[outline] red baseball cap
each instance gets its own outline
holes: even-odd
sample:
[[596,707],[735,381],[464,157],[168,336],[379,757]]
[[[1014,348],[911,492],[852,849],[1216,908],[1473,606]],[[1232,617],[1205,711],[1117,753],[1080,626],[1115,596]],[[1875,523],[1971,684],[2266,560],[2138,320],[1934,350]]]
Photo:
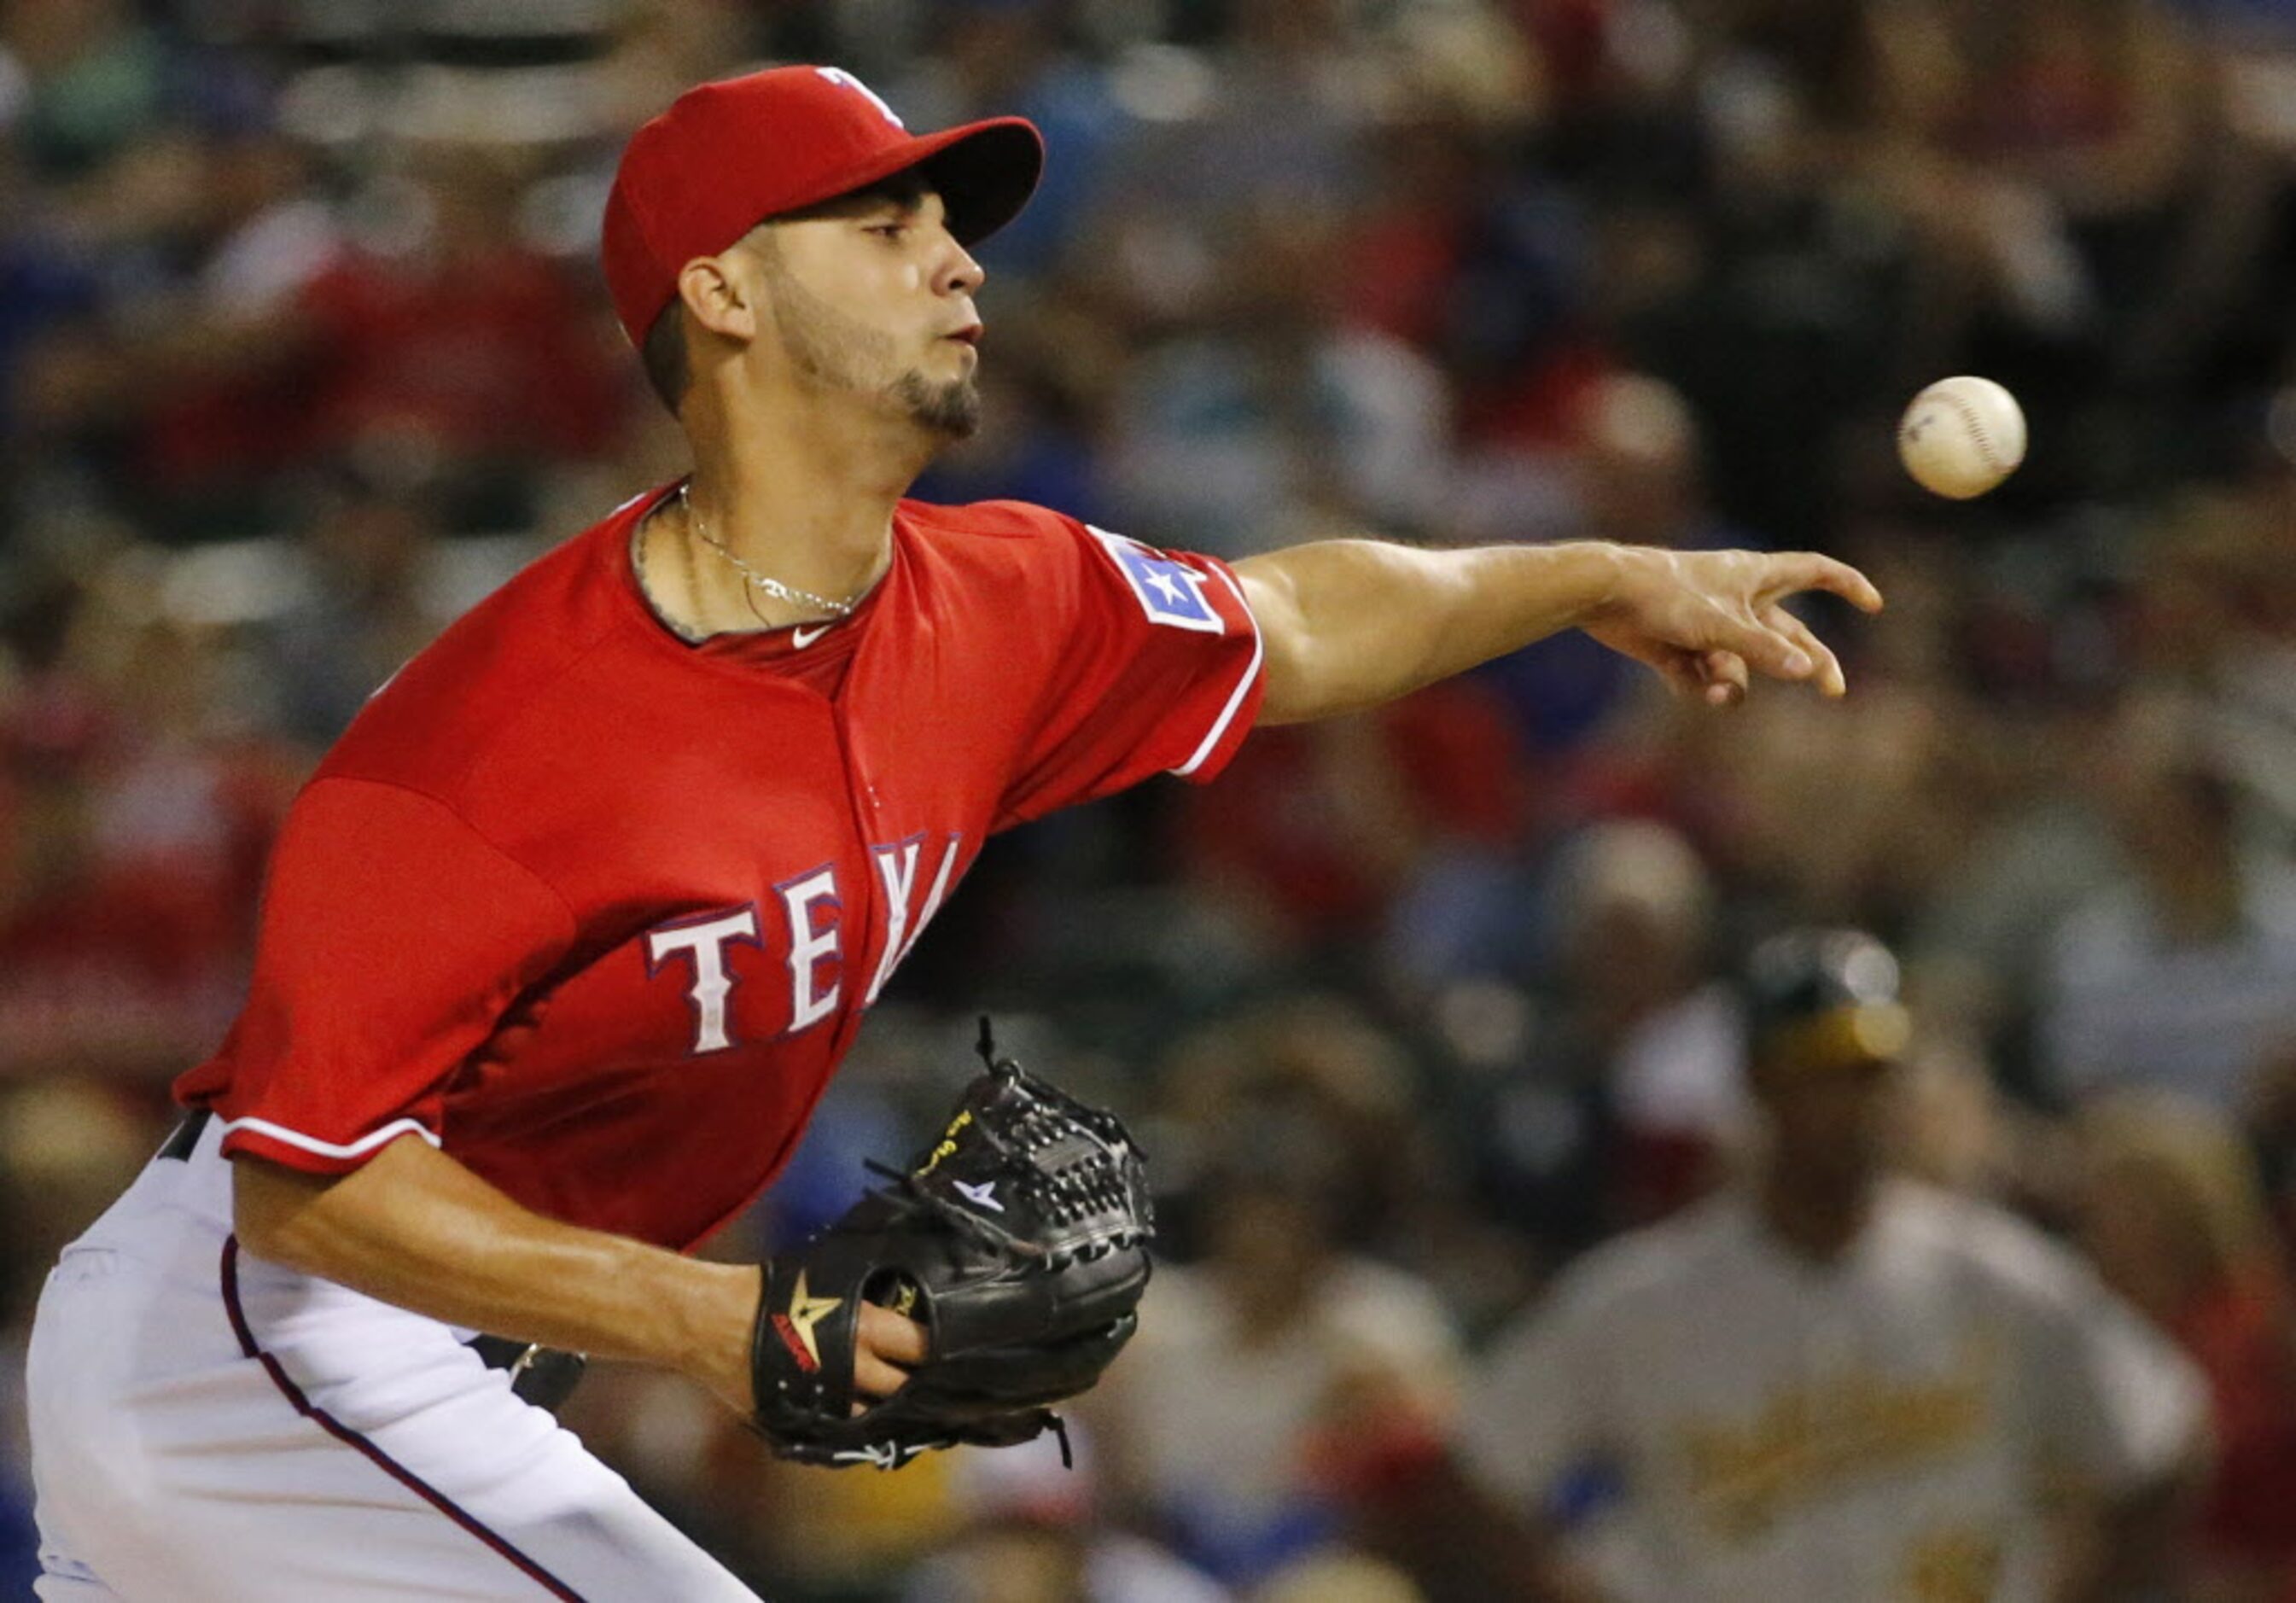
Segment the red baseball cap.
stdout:
[[1045,160],[1042,140],[1034,126],[1022,118],[996,118],[923,136],[912,136],[885,103],[853,76],[833,67],[789,66],[698,86],[637,130],[623,152],[605,208],[602,262],[619,318],[634,346],[642,345],[653,322],[675,297],[677,275],[690,259],[721,251],[761,221],[857,190],[914,167],[922,169],[947,208],[952,233],[965,245],[984,238],[1016,216],[1035,189]]

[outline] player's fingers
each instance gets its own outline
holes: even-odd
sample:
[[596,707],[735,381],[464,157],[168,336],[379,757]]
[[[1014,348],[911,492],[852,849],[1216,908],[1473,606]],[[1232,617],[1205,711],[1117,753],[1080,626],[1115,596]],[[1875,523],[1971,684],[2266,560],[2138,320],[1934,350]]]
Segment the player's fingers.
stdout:
[[[909,1377],[909,1371],[889,1363],[865,1350],[857,1350],[854,1374],[854,1387],[857,1396],[882,1400],[893,1394]],[[857,1402],[856,1411],[859,1411],[861,1405]]]
[[928,1354],[928,1336],[922,1325],[880,1305],[865,1302],[862,1305],[856,1344],[854,1389],[860,1397],[881,1399],[890,1396],[908,1379],[909,1367],[922,1362]]
[[1819,660],[1806,652],[1797,639],[1757,616],[1742,616],[1726,609],[1715,632],[1719,637],[1709,649],[1709,655],[1720,653],[1736,656],[1747,669],[1781,680],[1806,679],[1817,670]]
[[1708,682],[1701,654],[1683,650],[1665,649],[1644,656],[1643,660],[1660,673],[1666,682],[1670,695],[1704,695]]
[[1846,694],[1846,678],[1835,654],[1804,621],[1781,605],[1773,605],[1766,610],[1763,619],[1773,629],[1794,640],[1818,665],[1812,678],[1821,694],[1836,699]]
[[[927,1333],[920,1324],[876,1303],[863,1303],[856,1344],[853,1386],[857,1397],[880,1400],[893,1394],[908,1379],[908,1366],[922,1362],[928,1352]],[[865,1405],[857,1400],[854,1411],[859,1412]]]
[[1750,672],[1744,660],[1730,651],[1713,651],[1703,654],[1695,660],[1696,671],[1702,686],[1703,698],[1708,703],[1718,707],[1734,705],[1742,699],[1749,686]]
[[910,1366],[923,1362],[930,1352],[928,1333],[922,1324],[880,1304],[865,1302],[861,1306],[857,1349],[890,1365]]
[[1806,590],[1824,590],[1841,596],[1867,613],[1881,611],[1884,601],[1878,588],[1859,570],[1832,557],[1812,552],[1791,552],[1769,556],[1757,598],[1759,604],[1767,604],[1789,595]]

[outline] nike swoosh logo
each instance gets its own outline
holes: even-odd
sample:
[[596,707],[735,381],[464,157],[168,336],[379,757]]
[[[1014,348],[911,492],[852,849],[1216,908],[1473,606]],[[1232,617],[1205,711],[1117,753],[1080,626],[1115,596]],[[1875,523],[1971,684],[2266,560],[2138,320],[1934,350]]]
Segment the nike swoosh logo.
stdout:
[[834,624],[824,624],[810,629],[800,628],[793,629],[791,637],[793,647],[797,649],[805,649],[833,628]]

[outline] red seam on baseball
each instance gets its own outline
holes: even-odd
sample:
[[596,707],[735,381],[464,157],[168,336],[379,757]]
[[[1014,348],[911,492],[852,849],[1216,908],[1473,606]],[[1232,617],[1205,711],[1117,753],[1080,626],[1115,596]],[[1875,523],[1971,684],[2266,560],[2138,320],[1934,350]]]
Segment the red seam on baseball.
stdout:
[[1966,401],[1953,391],[1942,391],[1933,398],[1956,410],[1969,430],[1980,455],[1989,469],[2005,475],[2010,470],[1995,450],[1989,437],[1981,422]]

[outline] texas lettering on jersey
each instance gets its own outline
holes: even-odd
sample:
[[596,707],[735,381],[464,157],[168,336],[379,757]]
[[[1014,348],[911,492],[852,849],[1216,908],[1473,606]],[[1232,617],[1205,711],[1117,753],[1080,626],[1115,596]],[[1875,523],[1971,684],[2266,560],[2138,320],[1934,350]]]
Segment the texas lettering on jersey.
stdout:
[[[682,964],[695,1021],[691,1055],[726,1051],[740,1044],[728,1023],[728,999],[743,975],[731,954],[734,946],[765,947],[758,908],[754,904],[672,922],[650,932],[645,943],[650,975]],[[834,1015],[842,996],[844,956],[840,898],[834,865],[827,865],[775,886],[779,899],[771,915],[783,920],[789,999],[784,1033],[811,1029]],[[882,878],[886,924],[876,944],[881,955],[862,1001],[872,1005],[944,900],[961,855],[962,835],[950,834],[942,847],[935,871],[919,902],[919,868],[923,843],[917,839],[870,848],[873,864]]]
[[641,498],[535,563],[449,629],[375,695],[297,800],[272,857],[250,999],[217,1056],[177,1082],[178,1099],[219,1115],[226,1150],[324,1174],[356,1168],[392,1140],[419,1136],[537,1213],[671,1246],[691,1246],[741,1210],[785,1163],[870,1007],[993,833],[1167,772],[1201,781],[1221,770],[1248,731],[1260,693],[1261,645],[1239,580],[1216,558],[1157,550],[1035,506],[900,505],[889,571],[852,617],[829,629],[682,638],[654,612],[631,564],[632,535],[668,489]]

